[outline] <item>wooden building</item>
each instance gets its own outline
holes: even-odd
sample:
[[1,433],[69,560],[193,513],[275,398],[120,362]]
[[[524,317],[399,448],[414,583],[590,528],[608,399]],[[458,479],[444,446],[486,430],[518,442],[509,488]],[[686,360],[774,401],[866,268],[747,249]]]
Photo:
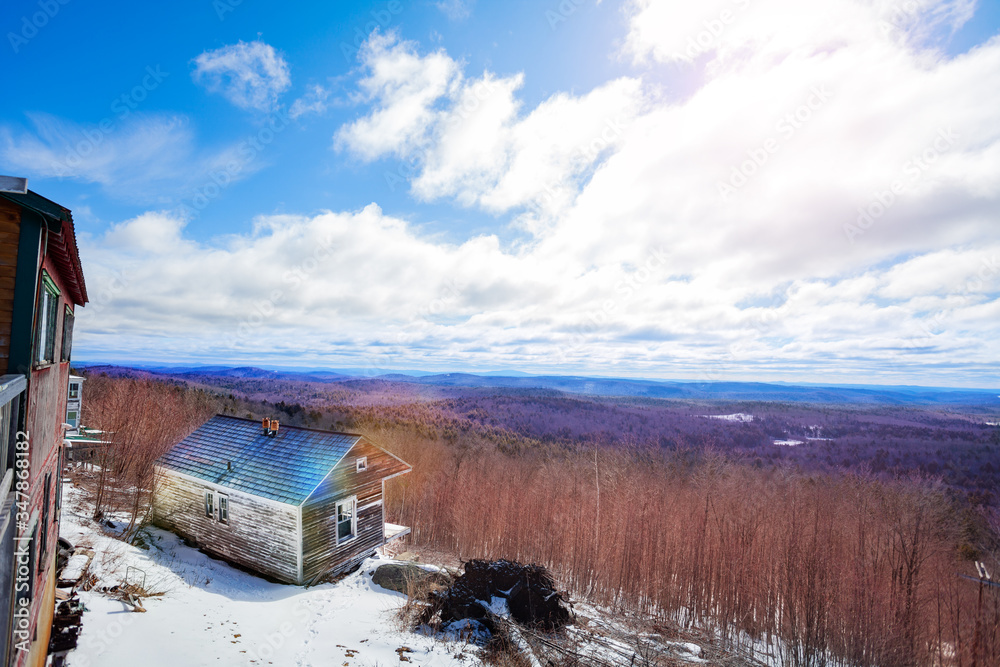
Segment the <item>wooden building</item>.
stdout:
[[27,189],[26,180],[0,177],[0,412],[0,498],[4,499],[0,528],[0,665],[45,665],[54,608],[55,570],[60,506],[62,445],[75,311],[87,302],[87,294],[70,211]]
[[75,375],[70,375],[68,389],[65,423],[70,426],[67,434],[75,435],[79,433],[81,422],[82,398],[82,389],[85,378]]
[[373,554],[383,543],[407,533],[409,529],[385,524],[383,501],[385,482],[412,469],[404,462],[360,435],[282,426],[268,420],[259,422],[217,414],[158,460],[153,512],[154,522],[181,535],[209,553],[286,583],[307,584],[346,570]]

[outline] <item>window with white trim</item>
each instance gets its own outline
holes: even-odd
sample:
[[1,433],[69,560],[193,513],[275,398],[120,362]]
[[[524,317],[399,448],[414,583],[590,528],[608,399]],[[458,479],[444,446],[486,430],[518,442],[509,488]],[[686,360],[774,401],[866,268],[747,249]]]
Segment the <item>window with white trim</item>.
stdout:
[[229,517],[228,508],[228,496],[219,493],[218,500],[218,519],[220,523],[228,524]]
[[42,284],[40,288],[36,316],[35,347],[35,360],[39,365],[53,362],[55,358],[56,321],[58,316],[59,289],[46,271],[42,270]]
[[337,537],[338,544],[351,540],[357,536],[357,501],[355,496],[336,503]]
[[367,457],[360,457],[356,459],[356,471],[361,472],[367,470],[368,465],[367,461]]
[[205,513],[206,517],[214,518],[215,515],[214,510],[214,495],[212,491],[205,491]]

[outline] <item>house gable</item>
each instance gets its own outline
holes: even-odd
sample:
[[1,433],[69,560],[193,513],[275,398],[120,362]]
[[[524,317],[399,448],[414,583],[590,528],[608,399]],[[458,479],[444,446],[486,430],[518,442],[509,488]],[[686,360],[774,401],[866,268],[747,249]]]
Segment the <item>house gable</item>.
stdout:
[[[397,457],[362,437],[309,495],[302,505],[302,544],[304,581],[308,581],[342,567],[346,569],[357,560],[368,555],[383,542],[384,534],[383,488],[385,480],[410,471],[411,467]],[[357,531],[354,538],[346,542],[337,543],[336,503],[346,499],[355,499]],[[357,460],[365,458],[367,464],[364,470],[358,471]]]

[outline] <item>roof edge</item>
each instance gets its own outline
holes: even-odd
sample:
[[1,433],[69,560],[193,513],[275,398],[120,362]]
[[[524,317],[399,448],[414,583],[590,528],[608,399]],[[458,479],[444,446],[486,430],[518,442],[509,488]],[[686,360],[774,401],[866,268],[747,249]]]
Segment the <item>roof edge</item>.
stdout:
[[[335,435],[343,435],[355,437],[366,437],[362,434],[345,431],[332,431],[324,429],[313,428],[286,424],[282,424],[282,428],[287,429],[293,429]],[[220,417],[252,423],[258,424],[262,423],[260,419],[250,419],[221,413],[217,413],[212,417]]]

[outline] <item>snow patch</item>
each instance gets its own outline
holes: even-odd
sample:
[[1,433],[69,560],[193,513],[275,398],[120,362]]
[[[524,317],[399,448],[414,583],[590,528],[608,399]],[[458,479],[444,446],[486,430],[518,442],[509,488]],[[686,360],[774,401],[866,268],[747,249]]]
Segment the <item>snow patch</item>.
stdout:
[[773,443],[774,445],[783,446],[795,446],[800,445],[805,443],[803,441],[799,440],[785,439],[787,440],[774,440]]
[[268,582],[184,545],[175,534],[153,528],[147,530],[147,551],[118,541],[102,532],[82,505],[82,492],[68,483],[64,488],[64,507],[61,535],[77,545],[92,548],[96,554],[89,568],[107,587],[123,582],[129,566],[140,568],[146,577],[146,590],[164,595],[144,598],[147,613],[134,613],[120,601],[109,599],[95,590],[78,594],[86,607],[78,648],[67,656],[70,667],[124,667],[140,663],[145,667],[177,667],[181,665],[261,666],[274,665],[300,666],[333,664],[350,666],[399,664],[402,648],[413,664],[441,667],[469,666],[470,646],[459,641],[445,641],[397,629],[396,611],[407,602],[405,596],[373,584],[371,577],[376,567],[390,561],[370,559],[357,571],[337,583],[307,588]]
[[701,415],[702,417],[727,421],[740,422],[744,423],[751,422],[755,419],[753,415],[744,413],[733,413],[735,414],[719,415]]

